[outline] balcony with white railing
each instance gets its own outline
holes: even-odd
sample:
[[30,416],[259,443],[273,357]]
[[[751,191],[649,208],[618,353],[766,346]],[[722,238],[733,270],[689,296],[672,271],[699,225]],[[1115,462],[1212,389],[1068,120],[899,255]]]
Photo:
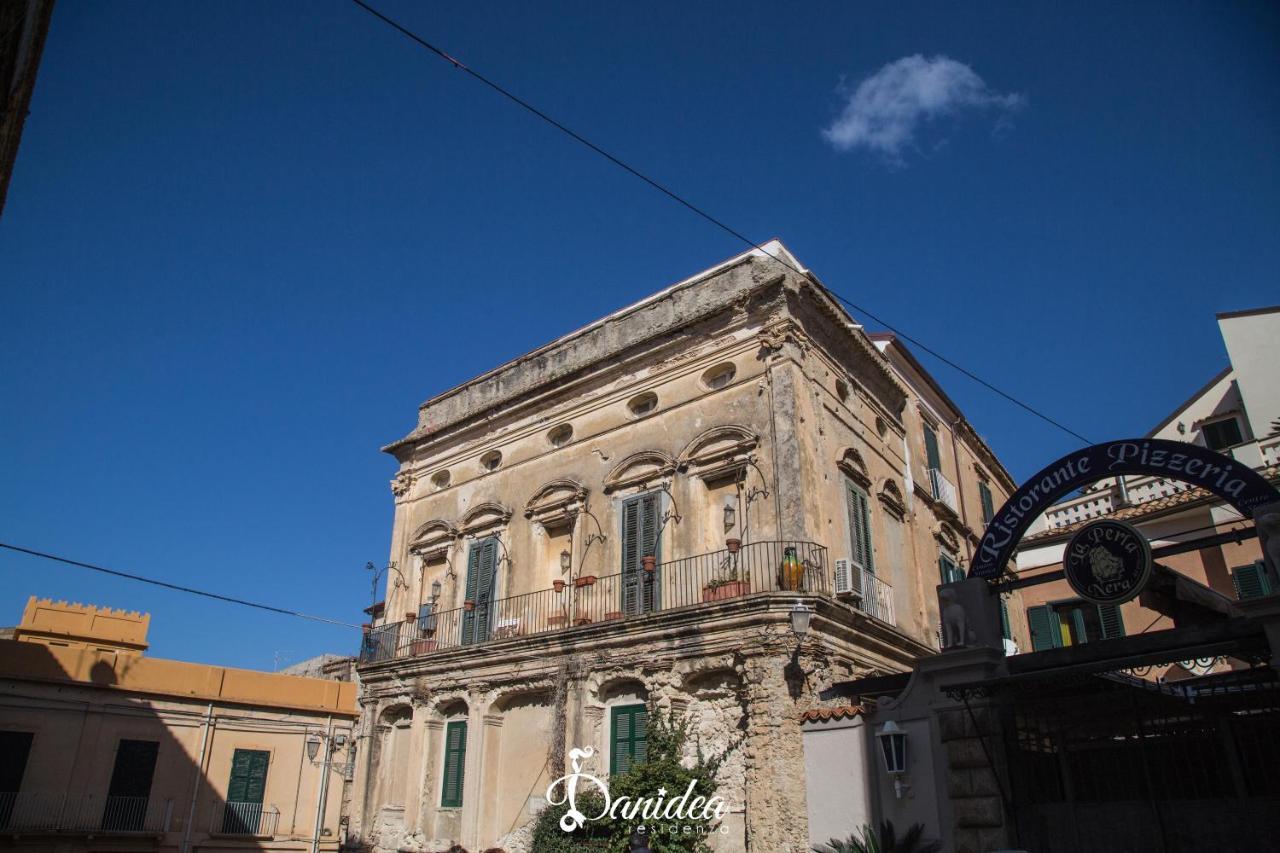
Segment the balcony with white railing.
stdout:
[[933,497],[945,505],[954,513],[959,514],[959,506],[957,488],[939,469],[929,467],[927,471]]
[[90,794],[31,792],[0,792],[0,833],[62,833],[104,835],[127,834],[160,834],[168,831],[172,814],[172,800],[159,798],[113,796]]

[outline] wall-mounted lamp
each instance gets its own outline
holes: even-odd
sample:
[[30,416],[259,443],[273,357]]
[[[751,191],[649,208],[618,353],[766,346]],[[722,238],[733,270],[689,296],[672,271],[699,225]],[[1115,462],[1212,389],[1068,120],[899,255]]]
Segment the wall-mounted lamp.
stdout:
[[320,735],[313,733],[309,733],[306,738],[305,747],[307,756],[309,760],[313,761],[315,760],[323,741]]
[[438,600],[442,591],[441,581],[437,580],[431,584],[431,598],[433,602]]
[[797,601],[790,612],[791,629],[799,641],[803,642],[809,631],[813,610],[801,602]]
[[885,723],[876,735],[881,748],[881,752],[887,774],[893,779],[896,798],[901,798],[910,787],[902,778],[907,769],[907,733],[891,720]]
[[560,568],[562,572],[569,572],[571,568],[571,553],[567,550],[562,550],[560,554]]
[[725,503],[723,510],[723,520],[725,533],[731,531],[736,525],[736,510],[732,503]]

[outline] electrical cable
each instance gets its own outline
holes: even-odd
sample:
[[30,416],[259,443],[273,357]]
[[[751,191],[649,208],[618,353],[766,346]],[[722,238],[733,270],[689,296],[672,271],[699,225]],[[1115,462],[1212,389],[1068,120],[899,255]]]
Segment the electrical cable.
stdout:
[[1,548],[39,558],[62,563],[122,578],[150,584],[172,590],[275,613],[358,630],[360,626],[336,620],[278,607],[183,586],[68,558],[6,543],[0,542]]
[[[742,233],[570,128],[496,82],[477,71],[362,0],[350,0],[357,6],[415,43],[439,57],[579,143],[705,220],[778,263],[807,278],[806,272],[769,252]],[[903,332],[864,308],[822,285],[834,297],[965,376],[1027,412],[1088,445],[1094,443],[1077,432],[985,380],[913,337]]]

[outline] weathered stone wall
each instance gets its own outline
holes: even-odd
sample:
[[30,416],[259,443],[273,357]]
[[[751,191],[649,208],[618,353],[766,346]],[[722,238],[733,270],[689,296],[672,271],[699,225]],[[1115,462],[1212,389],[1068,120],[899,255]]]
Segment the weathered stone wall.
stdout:
[[954,825],[952,835],[955,853],[984,853],[1009,847],[1010,838],[1000,787],[992,763],[1007,777],[1003,760],[1003,741],[998,714],[989,706],[979,705],[970,710],[962,708],[943,711],[938,714],[939,735],[946,753],[946,793],[950,799]]

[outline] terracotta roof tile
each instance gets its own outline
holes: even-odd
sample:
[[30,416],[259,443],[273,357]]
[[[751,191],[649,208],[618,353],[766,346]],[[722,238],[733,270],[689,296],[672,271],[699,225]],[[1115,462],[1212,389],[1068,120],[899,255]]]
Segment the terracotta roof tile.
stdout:
[[854,705],[826,707],[813,708],[805,711],[801,714],[801,722],[825,722],[833,720],[850,719],[859,716],[864,712],[862,706]]

